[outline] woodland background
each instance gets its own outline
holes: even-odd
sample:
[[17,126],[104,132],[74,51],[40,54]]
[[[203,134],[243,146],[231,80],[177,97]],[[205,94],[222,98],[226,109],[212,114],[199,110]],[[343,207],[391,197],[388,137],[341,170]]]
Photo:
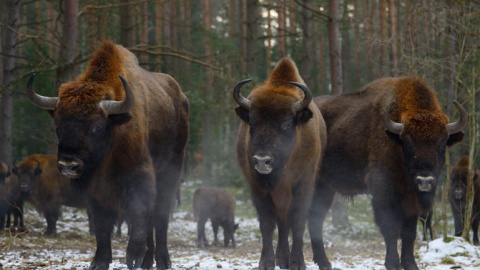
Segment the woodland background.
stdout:
[[49,115],[29,103],[24,93],[28,78],[36,72],[34,87],[41,95],[54,96],[60,84],[72,79],[85,69],[90,55],[102,39],[109,39],[128,48],[136,54],[143,68],[170,74],[177,80],[190,102],[190,139],[188,145],[189,165],[189,177],[200,178],[210,185],[221,186],[245,186],[235,158],[235,144],[239,120],[234,112],[235,103],[232,98],[232,88],[241,80],[251,77],[254,81],[245,90],[264,80],[281,57],[288,56],[295,60],[306,83],[315,95],[325,95],[356,91],[369,82],[385,76],[415,75],[422,78],[434,88],[446,113],[455,121],[457,111],[452,109],[452,100],[456,99],[469,110],[469,123],[464,141],[450,150],[446,164],[455,163],[460,155],[469,154],[471,159],[478,161],[479,128],[480,50],[480,1],[430,0],[327,0],[77,0],[0,0],[1,51],[0,56],[0,159],[10,164],[34,153],[56,153],[53,122]]

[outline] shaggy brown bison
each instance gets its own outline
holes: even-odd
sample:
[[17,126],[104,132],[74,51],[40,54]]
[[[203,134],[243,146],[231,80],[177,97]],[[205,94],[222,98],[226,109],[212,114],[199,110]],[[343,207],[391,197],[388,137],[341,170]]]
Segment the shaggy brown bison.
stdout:
[[[253,203],[257,211],[262,235],[262,250],[258,269],[273,269],[276,263],[282,269],[305,269],[303,253],[303,237],[305,225],[322,154],[326,141],[325,123],[319,110],[311,101],[312,95],[300,76],[294,62],[287,57],[279,62],[266,82],[252,90],[247,99],[240,94],[240,87],[250,80],[241,81],[234,89],[233,96],[239,106],[234,110],[241,119],[237,145],[237,157],[241,168],[250,188]],[[274,254],[272,241],[275,224],[278,229],[278,244]],[[293,244],[290,252],[288,236],[291,229]]]
[[[465,219],[466,198],[469,161],[468,156],[461,156],[457,163],[452,169],[451,176],[451,184],[449,192],[449,200],[454,218],[455,230],[455,236],[461,236],[463,231]],[[474,179],[473,177],[474,196],[472,208],[471,225],[473,232],[473,242],[475,245],[479,245],[478,230],[480,219],[480,171],[474,167]]]
[[[13,174],[17,176],[21,191],[23,195],[39,212],[43,214],[46,219],[47,227],[44,235],[56,235],[56,223],[61,214],[61,205],[84,208],[87,206],[86,196],[73,190],[70,183],[70,179],[60,173],[57,166],[57,157],[54,155],[47,155],[35,154],[28,157],[23,161],[19,162],[18,166],[15,164],[12,170]],[[90,231],[93,231],[91,220],[89,220],[90,227]]]
[[8,192],[6,188],[6,180],[8,176],[9,178],[10,172],[9,167],[4,162],[0,161],[0,230],[3,230],[5,226],[5,219],[7,215],[9,207],[8,194]]
[[184,161],[186,143],[188,138],[188,119],[189,107],[187,99],[174,79],[166,74],[149,72],[140,67],[137,59],[129,50],[105,40],[94,53],[85,72],[74,80],[61,85],[58,97],[46,97],[36,94],[32,88],[33,75],[27,86],[27,95],[32,103],[49,111],[54,118],[58,140],[58,169],[71,180],[76,187],[88,193],[90,207],[93,213],[97,249],[89,270],[99,270],[108,269],[112,260],[111,235],[119,213],[123,212],[130,229],[129,239],[126,254],[126,261],[128,268],[152,268],[155,255],[157,269],[172,268],[167,246],[167,233],[169,216],[175,199],[175,193],[178,188]]
[[[463,139],[464,134],[462,130],[467,121],[467,113],[459,103],[453,101],[460,112],[460,120],[454,123],[449,123],[448,117],[442,112],[433,90],[421,80],[411,77],[380,79],[366,86],[358,92],[340,95],[319,97],[314,100],[321,112],[327,125],[328,139],[324,157],[322,161],[320,178],[316,183],[315,192],[310,213],[309,226],[314,259],[321,269],[330,269],[331,265],[325,253],[322,232],[323,221],[336,191],[349,197],[361,193],[371,193],[375,221],[384,237],[386,248],[385,265],[387,269],[418,269],[413,253],[418,216],[431,210],[439,175],[444,164],[445,148]],[[402,239],[401,261],[397,249],[397,239]]]
[[239,225],[235,223],[234,217],[235,215],[235,200],[231,193],[224,189],[216,188],[200,188],[195,191],[193,197],[193,207],[195,219],[197,220],[197,245],[200,247],[205,247],[209,245],[205,235],[205,224],[210,218],[214,235],[214,240],[213,245],[218,246],[218,240],[217,235],[219,226],[223,227],[224,237],[224,245],[226,248],[231,240],[232,246],[236,246],[234,234]]

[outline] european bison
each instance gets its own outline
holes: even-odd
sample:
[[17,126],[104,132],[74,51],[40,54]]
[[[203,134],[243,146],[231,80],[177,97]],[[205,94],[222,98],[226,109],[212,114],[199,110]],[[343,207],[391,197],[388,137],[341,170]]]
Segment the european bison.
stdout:
[[[46,97],[36,94],[32,88],[33,75],[27,86],[27,95],[32,103],[49,111],[54,118],[58,140],[58,166],[60,171],[71,180],[76,187],[88,193],[89,206],[92,210],[97,244],[97,249],[89,270],[99,270],[108,269],[112,260],[111,235],[119,213],[123,212],[130,228],[129,240],[126,252],[126,261],[128,268],[152,268],[154,255],[157,269],[172,268],[167,246],[167,233],[169,216],[175,199],[175,193],[178,188],[184,161],[186,143],[188,138],[188,119],[189,107],[187,99],[174,79],[166,74],[149,72],[140,67],[137,59],[129,50],[105,40],[94,53],[85,72],[75,79],[60,86],[58,97]],[[156,244],[154,244],[154,227]]]
[[[464,135],[462,130],[467,121],[467,113],[459,103],[453,101],[460,112],[460,121],[453,123],[449,123],[448,117],[443,113],[433,90],[419,79],[412,77],[380,79],[366,86],[358,92],[331,96],[323,96],[314,99],[324,118],[327,125],[328,139],[324,157],[321,166],[321,175],[315,186],[315,192],[310,213],[309,226],[314,259],[321,269],[331,269],[331,265],[325,253],[322,233],[323,221],[336,191],[349,197],[362,193],[371,193],[375,221],[384,237],[386,248],[385,265],[387,269],[418,269],[413,253],[418,216],[431,210],[439,175],[444,164],[444,155],[446,147],[461,141]],[[402,239],[401,261],[397,249],[397,239]]]
[[[233,96],[238,105],[235,110],[241,121],[237,145],[237,159],[250,188],[252,200],[258,214],[262,236],[262,250],[258,269],[274,269],[275,263],[282,269],[305,269],[303,253],[303,236],[314,187],[314,182],[319,170],[321,157],[326,141],[325,123],[319,110],[312,102],[312,95],[300,76],[294,62],[287,57],[279,62],[266,82],[252,90],[247,99],[240,94],[241,86],[251,80],[244,80],[235,86]],[[274,254],[272,241],[275,224],[278,228],[278,244]],[[288,238],[291,229],[293,244],[290,252]]]
[[0,230],[3,230],[5,226],[5,217],[7,216],[9,205],[8,197],[8,193],[6,187],[6,180],[8,176],[9,178],[10,172],[8,165],[1,161],[0,162]]
[[[461,236],[463,231],[464,225],[466,203],[467,183],[469,160],[468,156],[461,156],[457,163],[452,169],[451,174],[451,183],[449,195],[449,200],[454,218],[455,230],[455,236]],[[474,196],[472,208],[471,222],[473,233],[473,241],[474,245],[479,245],[478,230],[480,219],[480,171],[474,167],[475,172],[473,180]]]
[[234,234],[239,225],[234,222],[236,204],[235,206],[235,200],[231,193],[224,189],[216,188],[199,188],[194,192],[193,199],[193,204],[194,216],[197,221],[197,245],[200,247],[208,247],[208,242],[205,235],[205,224],[210,218],[214,234],[214,240],[213,245],[218,246],[218,240],[217,235],[219,226],[223,227],[224,237],[224,246],[227,247],[231,239],[233,248],[236,244]]
[[[70,179],[60,173],[57,166],[57,157],[54,155],[47,155],[35,154],[28,157],[23,161],[19,162],[18,166],[15,164],[12,170],[13,174],[17,176],[21,191],[25,199],[31,203],[46,218],[47,228],[44,235],[56,235],[56,223],[61,214],[61,205],[73,207],[87,208],[87,204],[86,195],[74,191],[71,186]],[[89,219],[90,231],[93,231],[91,219]]]

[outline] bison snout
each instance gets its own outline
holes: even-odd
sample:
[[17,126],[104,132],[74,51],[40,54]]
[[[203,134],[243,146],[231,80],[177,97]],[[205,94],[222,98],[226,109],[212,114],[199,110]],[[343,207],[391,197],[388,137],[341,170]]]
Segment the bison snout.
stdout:
[[461,188],[455,188],[454,193],[455,199],[460,200],[458,199],[462,199],[463,195],[463,192]]
[[433,183],[435,179],[433,176],[417,176],[416,178],[416,182],[418,186],[419,191],[426,192],[432,191]]
[[29,192],[29,185],[24,183],[23,183],[18,187],[20,187],[20,191],[24,193]]
[[80,177],[83,165],[82,161],[73,159],[75,160],[59,160],[57,164],[58,164],[58,168],[61,173],[66,176],[70,178],[76,178]]
[[254,159],[255,169],[261,174],[270,174],[273,169],[273,167],[272,167],[274,159],[272,157],[268,156],[262,156],[256,155],[252,158]]

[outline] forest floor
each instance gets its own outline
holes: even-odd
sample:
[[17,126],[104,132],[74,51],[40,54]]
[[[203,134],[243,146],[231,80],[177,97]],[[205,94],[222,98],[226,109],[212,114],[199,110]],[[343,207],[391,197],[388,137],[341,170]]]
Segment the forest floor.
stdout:
[[[15,234],[6,230],[0,233],[0,270],[33,269],[68,269],[79,270],[88,269],[95,251],[95,238],[88,233],[88,224],[85,210],[67,207],[63,207],[63,214],[57,225],[57,235],[53,237],[42,236],[46,226],[45,220],[32,207],[27,205],[25,214],[26,232]],[[191,207],[191,196],[194,190],[200,183],[182,185],[182,205],[176,209],[169,226],[168,245],[174,269],[184,270],[219,269],[256,269],[261,252],[261,238],[254,208],[243,190],[232,190],[237,200],[236,222],[241,225],[236,233],[237,248],[211,247],[201,249],[196,247],[196,223],[193,219]],[[334,268],[341,269],[375,270],[384,268],[385,247],[380,233],[374,223],[368,196],[357,196],[354,203],[348,203],[350,227],[343,229],[335,228],[331,223],[331,217],[327,216],[324,233],[327,254]],[[437,270],[458,269],[474,270],[480,268],[480,248],[456,238],[448,244],[439,239],[429,242],[420,241],[420,224],[415,249],[415,255],[419,269],[433,269]],[[121,238],[113,237],[112,243],[113,251],[113,261],[109,269],[126,269],[125,260],[125,253],[127,241],[127,228],[125,224],[121,227],[124,233]],[[319,269],[312,261],[313,256],[307,229],[305,235],[304,248],[305,260],[308,269]],[[208,221],[206,233],[209,240],[213,241],[213,232]],[[219,229],[219,242],[223,244],[223,231]]]

